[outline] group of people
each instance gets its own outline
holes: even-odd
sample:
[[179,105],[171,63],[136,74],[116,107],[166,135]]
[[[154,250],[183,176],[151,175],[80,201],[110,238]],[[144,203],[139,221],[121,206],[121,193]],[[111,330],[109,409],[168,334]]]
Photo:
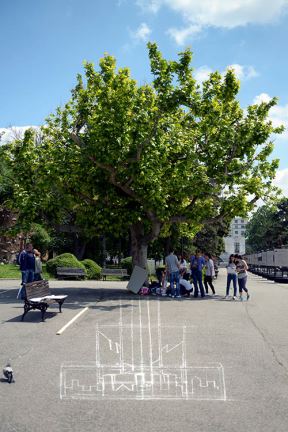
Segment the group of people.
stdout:
[[[182,256],[178,259],[171,248],[169,255],[165,259],[165,269],[162,275],[162,281],[163,291],[162,295],[168,295],[174,298],[181,298],[182,295],[189,295],[193,290],[194,285],[194,297],[198,297],[200,292],[201,297],[205,297],[205,296],[211,288],[213,296],[215,293],[215,288],[213,284],[213,280],[215,276],[215,266],[211,254],[207,252],[203,254],[198,249],[190,258],[189,262]],[[167,283],[169,281],[170,285],[167,291]],[[203,271],[204,273],[204,281],[203,278]]]
[[26,297],[26,291],[25,287],[26,283],[28,283],[42,279],[42,268],[41,255],[39,251],[33,248],[33,246],[31,243],[27,243],[25,249],[22,250],[18,256],[17,261],[20,267],[21,275],[21,287],[19,291],[18,296],[24,301]]
[[[162,295],[168,295],[174,298],[180,298],[184,295],[190,295],[193,291],[194,286],[194,297],[196,298],[200,295],[203,299],[208,293],[210,288],[212,292],[212,296],[216,294],[213,280],[215,277],[215,264],[210,253],[206,252],[203,254],[198,250],[190,258],[189,263],[183,256],[178,258],[171,249],[169,254],[165,260],[165,269],[162,273],[161,289],[158,293]],[[233,281],[234,292],[233,299],[237,300],[237,281],[238,281],[240,300],[244,290],[248,300],[250,296],[246,286],[247,280],[247,274],[248,266],[244,259],[239,255],[230,255],[229,262],[227,268],[227,279],[226,294],[225,298],[229,298],[229,293],[231,281]],[[171,285],[167,289],[167,282]]]

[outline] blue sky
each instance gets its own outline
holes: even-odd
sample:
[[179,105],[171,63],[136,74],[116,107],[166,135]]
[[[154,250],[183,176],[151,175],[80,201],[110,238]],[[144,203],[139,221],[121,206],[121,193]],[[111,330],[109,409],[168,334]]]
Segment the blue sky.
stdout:
[[[1,62],[0,77],[0,95],[1,99],[0,128],[43,124],[46,116],[59,105],[66,102],[74,85],[76,74],[83,71],[83,59],[97,63],[105,52],[116,56],[119,66],[129,66],[133,76],[141,83],[150,80],[146,44],[148,40],[156,41],[164,55],[169,58],[175,58],[178,52],[190,45],[194,54],[193,64],[196,76],[201,80],[212,70],[224,71],[229,65],[233,65],[242,83],[239,97],[243,108],[257,100],[267,99],[272,96],[279,96],[279,105],[270,115],[276,124],[283,123],[288,127],[288,83],[287,79],[288,59],[286,54],[288,37],[288,0],[192,0],[52,0],[2,0],[0,4],[1,25],[0,30]],[[276,143],[274,155],[280,158],[279,184],[288,184],[288,131]]]

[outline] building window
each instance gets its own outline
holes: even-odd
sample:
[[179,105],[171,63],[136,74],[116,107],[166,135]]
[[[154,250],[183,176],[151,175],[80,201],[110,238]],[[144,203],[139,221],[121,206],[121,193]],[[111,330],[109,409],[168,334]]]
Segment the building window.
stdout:
[[236,242],[234,245],[235,251],[235,253],[239,254],[240,250],[240,243]]
[[241,228],[244,229],[245,229],[245,225],[241,225]]
[[245,231],[241,231],[241,236],[245,236]]
[[241,223],[245,223],[245,220],[243,219],[241,219]]
[[238,234],[238,230],[235,230],[235,234]]

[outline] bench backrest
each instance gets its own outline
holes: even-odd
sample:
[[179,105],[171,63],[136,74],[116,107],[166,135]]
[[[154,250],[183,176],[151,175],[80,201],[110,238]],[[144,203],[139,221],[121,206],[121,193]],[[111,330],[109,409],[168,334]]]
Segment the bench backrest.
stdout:
[[26,290],[26,296],[28,300],[32,298],[39,297],[44,297],[51,294],[50,293],[49,284],[47,280],[42,280],[40,281],[36,281],[29,283],[28,282],[25,286]]
[[61,267],[57,267],[57,274],[66,275],[85,275],[85,270],[80,268],[73,268]]
[[128,275],[127,273],[127,269],[115,268],[112,269],[108,268],[103,268],[101,273],[105,275],[113,275],[117,274],[118,275],[120,274],[124,276]]

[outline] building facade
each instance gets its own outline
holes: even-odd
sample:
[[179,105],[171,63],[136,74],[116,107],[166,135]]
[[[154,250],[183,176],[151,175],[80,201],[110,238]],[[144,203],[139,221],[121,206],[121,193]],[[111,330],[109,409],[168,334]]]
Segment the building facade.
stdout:
[[225,250],[220,257],[223,261],[227,262],[231,254],[238,254],[243,255],[246,251],[245,241],[246,233],[246,226],[248,221],[246,219],[239,217],[235,217],[231,222],[229,231],[228,236],[224,238]]

